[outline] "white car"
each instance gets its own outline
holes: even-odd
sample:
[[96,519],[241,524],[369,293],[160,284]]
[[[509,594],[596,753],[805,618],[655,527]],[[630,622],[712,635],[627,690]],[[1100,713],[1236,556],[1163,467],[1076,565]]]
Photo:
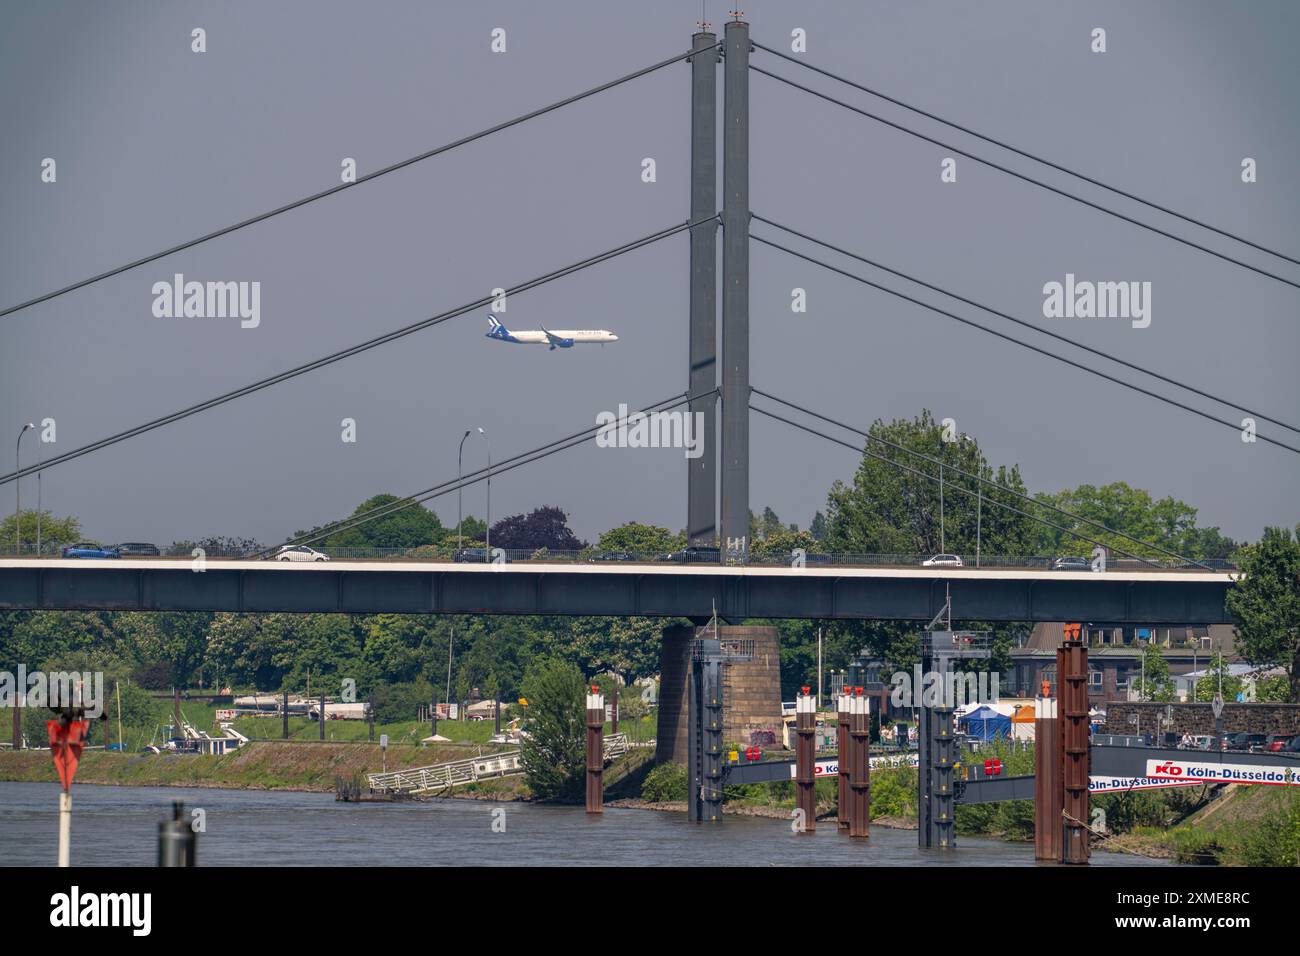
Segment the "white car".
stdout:
[[962,567],[963,563],[960,556],[951,554],[937,554],[922,562],[922,566],[929,567],[941,566],[952,567]]
[[329,556],[325,554],[308,547],[299,545],[300,546],[284,546],[275,554],[273,559],[279,561],[315,561],[320,562],[329,560]]

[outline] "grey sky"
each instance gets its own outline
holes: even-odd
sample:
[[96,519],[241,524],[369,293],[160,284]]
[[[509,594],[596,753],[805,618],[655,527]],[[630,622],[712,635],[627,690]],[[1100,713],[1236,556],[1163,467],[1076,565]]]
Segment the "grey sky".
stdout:
[[[0,21],[0,306],[18,301],[337,183],[343,156],[364,173],[688,48],[700,5],[681,3],[6,3]],[[688,216],[689,68],[683,64],[273,220],[0,320],[0,439],[31,419],[56,418],[61,452],[683,220]],[[454,476],[461,432],[481,424],[498,460],[594,423],[595,413],[679,394],[686,386],[687,241],[682,235],[510,300],[506,325],[614,329],[619,344],[557,351],[487,342],[485,310],[46,472],[45,507],[80,517],[88,537],[159,542],[221,533],[273,541],[348,512],[378,491],[405,494]],[[746,3],[754,40],[787,50],[793,27],[808,31],[807,60],[1294,256],[1300,253],[1299,126],[1295,64],[1300,8],[1291,3],[1058,3]],[[1286,420],[1300,419],[1300,292],[959,158],[957,184],[939,183],[942,150],[752,74],[752,209],[1039,324],[1043,283],[1065,278],[1151,281],[1153,322],[1058,320],[1049,327]],[[861,425],[930,410],[977,437],[993,463],[1018,463],[1034,491],[1119,480],[1185,500],[1235,538],[1299,520],[1300,457],[1092,378],[757,244],[751,249],[753,384]],[[686,469],[681,451],[599,449],[592,443],[494,481],[494,517],[557,503],[584,538],[628,519],[684,526]],[[805,527],[833,479],[853,473],[853,453],[753,416],[751,501]],[[178,271],[188,279],[261,281],[261,327],[241,330],[237,320],[154,318],[151,286]],[[1006,155],[756,51],[753,62],[1001,161]],[[1085,194],[1299,280],[1300,269],[1092,190]],[[1240,183],[1241,157],[1258,159],[1259,183]],[[790,313],[793,286],[808,289],[808,314]],[[1089,52],[1089,31],[1107,29],[1108,53]],[[507,29],[508,53],[489,52],[492,28]],[[190,52],[191,28],[206,28],[208,53]],[[340,442],[342,418],[358,421],[358,444]],[[40,161],[56,158],[58,183],[40,182]],[[455,496],[433,503],[445,523],[455,522]],[[482,514],[482,488],[465,491],[466,512]],[[656,158],[658,182],[640,181],[642,158]],[[959,313],[1015,333],[1004,321],[962,307]],[[709,0],[708,14],[720,34],[726,6]],[[466,467],[481,464],[483,448],[466,443]]]

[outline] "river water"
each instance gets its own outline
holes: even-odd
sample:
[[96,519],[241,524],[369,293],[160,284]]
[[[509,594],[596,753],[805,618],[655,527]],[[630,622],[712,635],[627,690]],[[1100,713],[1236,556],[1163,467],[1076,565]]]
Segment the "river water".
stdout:
[[[179,788],[135,788],[75,785],[70,859],[74,865],[155,865],[158,821],[169,815],[172,800],[184,800],[187,817],[194,808],[203,810],[205,831],[199,833],[197,857],[200,866],[310,865],[630,865],[663,866],[714,865],[1033,866],[1032,845],[958,836],[959,848],[947,852],[918,850],[915,832],[874,827],[868,840],[853,840],[837,832],[833,822],[822,824],[814,834],[794,834],[786,820],[728,816],[719,824],[691,825],[684,814],[614,808],[590,819],[581,808],[455,800],[420,803],[339,803],[332,794]],[[54,865],[57,851],[57,784],[0,782],[0,865]],[[1139,866],[1157,862],[1130,855],[1094,852],[1092,864]]]

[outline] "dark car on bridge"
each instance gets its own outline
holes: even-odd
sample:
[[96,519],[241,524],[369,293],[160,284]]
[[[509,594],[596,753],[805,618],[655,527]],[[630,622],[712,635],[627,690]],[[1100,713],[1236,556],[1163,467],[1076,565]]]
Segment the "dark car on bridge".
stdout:
[[114,546],[112,550],[116,550],[121,557],[160,557],[160,551],[157,546],[149,543],[133,542],[126,542]]
[[1255,751],[1262,748],[1267,739],[1265,735],[1245,732],[1233,732],[1224,737],[1225,749],[1233,751]]
[[590,556],[589,560],[593,562],[633,562],[639,559],[633,553],[626,551],[601,551]]
[[83,542],[72,546],[67,546],[63,548],[61,553],[64,558],[119,558],[120,554],[114,549],[110,547],[105,547],[93,542]]
[[[489,563],[489,556],[486,548],[473,547],[469,548],[461,548],[453,553],[453,563]],[[497,548],[492,551],[499,551],[503,562],[510,561],[508,554],[503,550]]]
[[718,547],[690,545],[684,548],[660,555],[658,561],[682,563],[721,563],[721,552]]

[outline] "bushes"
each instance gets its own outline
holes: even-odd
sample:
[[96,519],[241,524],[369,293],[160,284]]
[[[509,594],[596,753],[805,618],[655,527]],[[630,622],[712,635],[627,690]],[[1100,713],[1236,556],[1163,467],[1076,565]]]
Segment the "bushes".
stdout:
[[871,792],[871,812],[873,817],[901,817],[914,818],[916,813],[917,795],[917,771],[913,768],[900,767],[873,771],[870,778]]
[[1225,849],[1218,834],[1193,827],[1185,827],[1170,831],[1176,862],[1187,864],[1217,865]]
[[1292,867],[1300,866],[1300,796],[1288,792],[1282,804],[1256,820],[1243,823],[1233,828],[1231,843],[1226,854],[1228,863],[1247,866]]
[[647,774],[642,786],[641,795],[643,799],[653,802],[675,802],[687,800],[688,790],[688,775],[685,767],[670,762],[658,765]]

